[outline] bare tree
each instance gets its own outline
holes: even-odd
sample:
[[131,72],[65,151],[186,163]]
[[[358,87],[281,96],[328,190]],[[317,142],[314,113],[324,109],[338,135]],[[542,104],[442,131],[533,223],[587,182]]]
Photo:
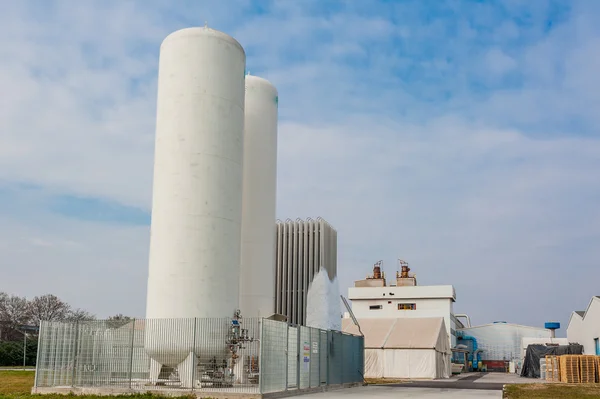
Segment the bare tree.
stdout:
[[133,319],[128,316],[124,316],[123,314],[119,314],[110,317],[107,319],[107,323],[110,328],[119,328],[125,325],[131,321]]
[[0,293],[0,340],[12,331],[16,330],[19,326],[27,324],[30,322],[30,317],[28,311],[28,303],[26,298],[13,295],[9,295],[5,293]]
[[62,321],[66,319],[70,313],[71,309],[69,305],[61,300],[57,296],[49,294],[38,297],[36,297],[28,303],[28,313],[33,324],[39,326],[41,321]]
[[82,309],[76,309],[70,311],[65,319],[67,321],[87,321],[94,320],[96,319],[95,315],[92,314]]
[[5,304],[8,299],[8,295],[4,292],[0,292],[0,340],[1,342],[4,338],[4,334],[5,335],[8,328],[8,323],[3,319],[2,314],[2,310],[5,305]]

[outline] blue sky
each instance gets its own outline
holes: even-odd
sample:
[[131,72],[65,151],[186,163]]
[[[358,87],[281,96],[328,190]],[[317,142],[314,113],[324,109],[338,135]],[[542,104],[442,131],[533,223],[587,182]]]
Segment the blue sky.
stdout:
[[566,323],[572,310],[584,309],[597,287],[600,231],[599,186],[594,172],[600,165],[600,81],[595,77],[600,67],[600,28],[595,20],[600,4],[593,1],[248,1],[42,1],[7,2],[0,17],[0,86],[5,94],[0,99],[0,249],[2,254],[0,290],[30,296],[51,292],[101,316],[122,313],[144,316],[158,55],[161,40],[173,30],[205,24],[233,35],[246,49],[248,71],[271,80],[279,90],[278,218],[322,216],[338,229],[341,292],[380,259],[391,272],[398,257],[408,261],[422,284],[454,284],[458,294],[457,311],[469,313],[475,323],[504,320],[538,326],[552,318]]

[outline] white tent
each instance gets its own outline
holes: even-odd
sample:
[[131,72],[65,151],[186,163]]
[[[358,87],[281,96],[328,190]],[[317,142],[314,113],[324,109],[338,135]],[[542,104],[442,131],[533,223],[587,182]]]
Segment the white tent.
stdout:
[[[423,379],[449,378],[451,374],[451,351],[449,345],[449,341],[443,317],[433,318],[362,319],[358,320],[365,338],[365,378],[400,378]],[[344,332],[359,335],[358,329],[353,323],[351,319],[343,319],[342,327]]]

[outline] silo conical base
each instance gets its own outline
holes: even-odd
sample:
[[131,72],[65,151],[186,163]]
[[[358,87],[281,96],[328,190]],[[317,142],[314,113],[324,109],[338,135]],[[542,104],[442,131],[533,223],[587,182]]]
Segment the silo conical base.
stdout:
[[197,359],[196,355],[192,352],[190,352],[186,359],[181,363],[177,367],[182,388],[194,388],[194,376],[197,365]]
[[150,359],[150,382],[155,385],[158,381],[158,380],[162,366],[160,363],[153,359]]

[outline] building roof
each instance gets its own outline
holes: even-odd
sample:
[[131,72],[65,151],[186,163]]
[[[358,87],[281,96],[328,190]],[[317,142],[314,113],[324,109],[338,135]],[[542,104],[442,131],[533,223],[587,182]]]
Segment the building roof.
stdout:
[[350,287],[348,290],[350,300],[394,299],[402,300],[415,299],[449,299],[454,302],[456,299],[456,293],[453,285],[430,285],[426,286],[396,286],[374,287]]
[[585,315],[585,311],[575,311],[571,312],[567,326],[567,330],[571,324],[574,317],[579,320],[582,321]]
[[589,309],[594,301],[595,300],[600,300],[600,296],[594,296],[590,301],[587,307],[582,316],[582,318],[584,318],[585,320],[586,315],[589,310]]
[[574,314],[578,315],[582,320],[585,319],[590,307],[594,301],[600,301],[600,296],[593,296],[590,301],[585,311],[573,311],[569,319],[569,325],[571,324],[572,318]]
[[539,327],[522,325],[511,323],[499,322],[497,323],[489,323],[481,325],[474,326],[462,328],[459,330],[469,330],[483,328],[493,327],[500,326],[513,327],[522,328],[526,328],[540,330],[547,330],[543,327]]
[[[365,338],[365,348],[374,349],[435,349],[440,352],[450,352],[447,334],[443,317],[433,317],[431,318],[404,318],[382,319],[359,319],[358,321]],[[360,334],[357,327],[351,319],[342,319],[342,331],[353,334]]]

